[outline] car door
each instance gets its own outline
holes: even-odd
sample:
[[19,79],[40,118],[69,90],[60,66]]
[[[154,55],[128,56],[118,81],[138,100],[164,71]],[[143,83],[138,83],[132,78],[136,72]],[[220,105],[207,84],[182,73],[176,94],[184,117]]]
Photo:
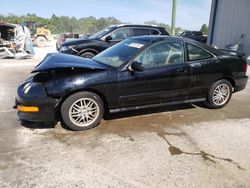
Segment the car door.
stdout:
[[179,101],[184,100],[188,98],[188,94],[192,81],[192,75],[189,64],[185,63],[184,58],[184,45],[180,42],[162,41],[164,42],[158,42],[153,44],[139,54],[134,60],[135,61],[140,62],[144,64],[145,70],[141,72],[132,72],[128,70],[123,71],[119,73],[118,77],[119,87],[118,91],[119,95],[120,106],[125,107],[169,102],[174,101]]
[[193,85],[192,86],[190,90],[190,95],[194,98],[200,98],[205,97],[208,91],[208,89],[211,85],[213,83],[219,78],[223,76],[220,70],[221,68],[221,64],[218,60],[216,56],[215,56],[205,49],[197,45],[189,43],[186,43],[187,55],[188,62],[190,66],[193,73],[194,79]]

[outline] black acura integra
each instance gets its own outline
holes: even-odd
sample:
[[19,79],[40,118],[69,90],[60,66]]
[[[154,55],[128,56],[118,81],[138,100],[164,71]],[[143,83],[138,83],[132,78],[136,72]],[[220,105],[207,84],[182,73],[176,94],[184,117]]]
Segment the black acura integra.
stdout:
[[168,104],[189,103],[204,101],[210,108],[216,109],[224,107],[230,100],[232,93],[245,89],[248,78],[246,75],[247,67],[247,63],[242,54],[234,54],[222,52],[203,44],[189,39],[165,36],[142,36],[127,39],[104,51],[91,59],[87,59],[75,56],[58,53],[48,54],[40,64],[36,66],[32,72],[33,76],[22,82],[18,88],[16,102],[16,107],[21,120],[40,122],[62,121],[69,128],[75,130],[84,130],[92,128],[98,125],[102,119],[105,112],[116,112],[160,106]]

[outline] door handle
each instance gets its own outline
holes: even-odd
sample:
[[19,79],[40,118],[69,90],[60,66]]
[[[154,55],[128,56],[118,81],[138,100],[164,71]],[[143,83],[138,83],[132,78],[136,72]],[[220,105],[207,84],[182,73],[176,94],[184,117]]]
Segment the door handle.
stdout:
[[194,64],[190,64],[190,66],[195,68],[196,67],[201,67],[201,63],[192,63]]
[[182,73],[186,73],[188,71],[186,69],[180,68],[182,69],[177,69],[176,72]]

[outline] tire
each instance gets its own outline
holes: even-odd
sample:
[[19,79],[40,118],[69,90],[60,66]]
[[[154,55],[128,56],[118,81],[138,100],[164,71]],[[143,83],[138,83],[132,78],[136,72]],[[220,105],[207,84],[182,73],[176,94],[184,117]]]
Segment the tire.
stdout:
[[85,58],[91,58],[95,56],[95,54],[91,52],[85,52],[79,55],[82,57]]
[[60,46],[59,42],[56,42],[56,47],[57,51],[60,51]]
[[46,38],[42,36],[38,36],[36,39],[36,45],[39,47],[45,47],[47,44],[47,39]]
[[210,88],[208,94],[206,103],[209,108],[214,109],[218,109],[222,108],[227,105],[227,104],[230,100],[232,95],[232,86],[230,82],[227,80],[223,79],[215,82]]
[[80,131],[90,129],[96,127],[101,121],[103,117],[104,111],[104,107],[102,99],[97,95],[95,93],[89,92],[80,92],[73,94],[66,99],[63,103],[61,107],[61,114],[63,123],[70,129],[73,130]]

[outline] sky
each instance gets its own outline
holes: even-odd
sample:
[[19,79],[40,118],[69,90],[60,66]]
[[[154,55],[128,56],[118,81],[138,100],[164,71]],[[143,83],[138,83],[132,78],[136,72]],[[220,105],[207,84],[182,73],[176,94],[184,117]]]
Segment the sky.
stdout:
[[[172,5],[172,0],[0,0],[0,14],[5,15],[10,13],[18,15],[21,15],[29,13],[34,13],[38,16],[49,18],[53,14],[60,16],[73,16],[77,18],[92,16],[99,18],[100,17],[107,17],[112,16],[124,22],[142,24],[146,21],[150,21],[155,20],[155,21],[171,25]],[[209,20],[211,4],[211,0],[177,0],[177,7],[176,26],[191,30],[200,29],[203,23],[209,24]]]

